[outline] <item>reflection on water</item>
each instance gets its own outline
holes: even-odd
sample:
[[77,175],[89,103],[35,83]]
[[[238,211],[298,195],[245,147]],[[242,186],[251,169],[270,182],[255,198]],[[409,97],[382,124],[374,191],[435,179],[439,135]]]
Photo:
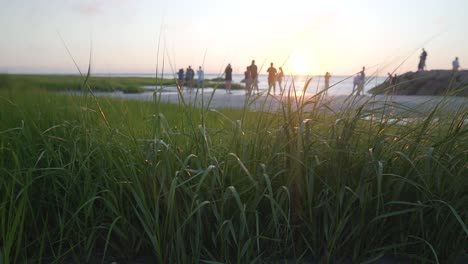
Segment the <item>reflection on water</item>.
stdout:
[[[295,94],[301,95],[307,80],[311,79],[305,93],[311,95],[315,94],[324,89],[324,80],[323,76],[308,76],[298,75],[296,76],[285,76],[283,79],[283,86],[287,91],[291,91],[292,94],[297,93]],[[351,94],[353,86],[353,76],[332,76],[330,80],[330,88],[328,91],[328,95],[347,95]],[[386,77],[372,76],[366,79],[365,92],[385,81]],[[268,84],[267,75],[260,74],[258,78],[259,91],[264,92],[268,92]],[[233,74],[233,83],[244,84],[243,82],[244,74]],[[160,92],[168,93],[172,92],[177,93],[176,87],[164,87]],[[219,75],[209,74],[205,74],[205,80],[210,80],[221,77]],[[208,93],[212,92],[214,87],[207,87],[202,91]],[[136,75],[140,77],[155,77],[151,75]],[[154,90],[155,86],[146,86],[147,89]],[[218,90],[217,93],[225,92],[222,88]],[[278,84],[275,90],[279,90]],[[239,93],[239,91],[233,91],[234,92]]]
[[[218,89],[211,87],[200,89],[183,87],[181,91],[185,102],[193,105],[208,104],[214,108],[220,107],[237,108],[248,106],[250,110],[261,110],[264,105],[262,102],[267,101],[269,107],[267,111],[273,111],[284,102],[296,102],[298,98],[303,97],[304,101],[300,100],[299,102],[320,100],[327,110],[334,112],[341,111],[347,111],[365,104],[366,111],[371,112],[383,111],[389,114],[407,113],[418,114],[430,112],[436,105],[441,104],[438,110],[453,112],[466,111],[468,104],[468,98],[464,97],[420,96],[391,96],[381,95],[348,97],[352,90],[352,80],[345,77],[335,77],[330,83],[330,88],[325,96],[312,96],[322,91],[323,88],[320,77],[315,77],[305,91],[303,89],[308,77],[306,76],[290,77],[284,81],[286,91],[280,96],[278,89],[276,96],[266,96],[268,92],[266,76],[260,76],[259,89],[260,95],[246,96],[246,90],[234,90],[229,94],[223,89]],[[150,101],[155,99],[159,102],[180,103],[179,89],[175,86],[145,86],[146,92],[135,94],[127,94],[120,91],[110,92],[93,92],[98,96],[105,96],[117,98]],[[375,80],[377,86],[385,78],[377,77],[368,82],[366,90],[375,86],[370,84]],[[414,121],[410,119],[389,120],[401,124]],[[242,75],[232,76],[235,82],[241,83]],[[65,92],[69,94],[79,95],[82,93],[77,92]]]

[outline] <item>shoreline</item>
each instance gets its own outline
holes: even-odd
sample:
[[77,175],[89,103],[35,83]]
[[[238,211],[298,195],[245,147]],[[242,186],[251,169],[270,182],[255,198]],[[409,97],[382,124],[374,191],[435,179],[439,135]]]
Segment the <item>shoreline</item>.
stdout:
[[[375,109],[385,106],[392,108],[386,111],[395,110],[393,111],[401,112],[405,109],[421,113],[429,111],[441,103],[442,109],[451,112],[468,108],[468,98],[464,97],[452,96],[448,97],[444,96],[398,95],[371,95],[367,94],[360,96],[338,95],[330,95],[320,98],[322,105],[326,105],[329,111],[336,112],[344,110],[356,109],[364,104]],[[266,91],[260,92],[260,94],[247,96],[244,90],[233,90],[231,94],[227,93],[224,89],[217,89],[212,95],[212,89],[209,88],[205,90],[191,91],[183,90],[184,99],[187,104],[199,106],[207,107],[209,102],[211,108],[234,108],[241,109],[248,105],[250,111],[258,111],[265,107],[269,111],[281,110],[281,102],[288,102],[288,97],[292,104],[297,106],[296,101],[294,96],[288,96],[284,94],[268,95]],[[148,91],[138,94],[128,94],[118,91],[114,92],[95,92],[95,96],[105,96],[123,99],[147,101],[152,101],[153,97],[154,91]],[[156,92],[159,101],[163,103],[168,103],[177,104],[181,102],[179,93],[177,91],[176,87],[168,87],[168,91]],[[305,94],[303,101],[315,101],[313,94]]]

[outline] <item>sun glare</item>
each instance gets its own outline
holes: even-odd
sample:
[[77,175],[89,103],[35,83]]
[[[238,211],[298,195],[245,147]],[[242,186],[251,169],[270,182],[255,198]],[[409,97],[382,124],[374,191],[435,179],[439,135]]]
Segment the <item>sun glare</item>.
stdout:
[[292,57],[290,61],[289,67],[291,72],[296,75],[312,75],[321,74],[321,70],[320,63],[317,59],[312,58],[311,56],[297,55],[293,57]]
[[291,68],[292,73],[296,75],[306,75],[310,73],[310,67],[305,59],[301,57],[295,57],[294,59],[293,57]]

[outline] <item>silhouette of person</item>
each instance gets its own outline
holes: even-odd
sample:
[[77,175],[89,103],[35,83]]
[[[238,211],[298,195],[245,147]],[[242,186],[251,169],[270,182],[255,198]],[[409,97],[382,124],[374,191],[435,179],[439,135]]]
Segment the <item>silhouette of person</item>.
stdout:
[[232,74],[232,69],[231,64],[228,64],[224,71],[225,75],[225,85],[226,93],[231,93]]
[[388,81],[389,85],[394,85],[394,78],[391,73],[388,73]]
[[[186,77],[185,75],[186,84],[188,88],[192,88],[193,86],[194,72],[190,65],[189,65],[186,71]],[[191,92],[192,90],[190,89],[189,91]]]
[[362,69],[359,74],[359,79],[357,91],[357,95],[361,95],[361,93],[364,94],[365,75],[365,68],[363,65]]
[[392,85],[396,85],[397,83],[397,74],[395,73],[393,77],[391,79],[391,83]]
[[179,69],[178,74],[178,83],[177,83],[180,89],[181,88],[184,86],[184,71],[181,67],[181,69]]
[[424,71],[426,64],[427,53],[423,47],[422,52],[420,56],[420,60],[418,66],[418,71]]
[[360,75],[358,72],[355,77],[353,79],[353,87],[351,95],[352,95],[356,92],[359,85],[360,79]]
[[252,79],[252,83],[251,86],[252,92],[254,89],[258,92],[256,93],[259,93],[258,80],[258,69],[256,65],[255,64],[255,60],[252,60],[252,62],[250,66],[250,75]]
[[452,63],[453,69],[454,71],[458,71],[458,70],[460,67],[458,57],[456,57],[454,61]]
[[329,83],[331,76],[332,75],[328,72],[327,71],[324,77],[324,85],[325,83],[324,91],[324,95],[326,95],[330,86],[329,87]]
[[188,83],[190,79],[189,75],[190,77],[190,66],[186,69],[185,78],[185,82],[188,86]]
[[273,88],[273,96],[276,92],[276,75],[277,71],[276,68],[273,67],[273,61],[272,63],[271,61],[270,66],[267,70],[268,74],[268,93],[272,92],[271,91],[271,88]]
[[279,71],[276,76],[276,77],[279,87],[280,92],[284,91],[283,90],[282,84],[282,80],[284,75],[282,67],[279,67]]
[[204,88],[204,72],[201,66],[200,65],[198,71],[197,69],[198,81],[198,88]]
[[250,66],[248,66],[247,65],[246,70],[244,73],[244,79],[246,86],[246,95],[250,95],[251,94],[251,90],[252,80],[250,70]]

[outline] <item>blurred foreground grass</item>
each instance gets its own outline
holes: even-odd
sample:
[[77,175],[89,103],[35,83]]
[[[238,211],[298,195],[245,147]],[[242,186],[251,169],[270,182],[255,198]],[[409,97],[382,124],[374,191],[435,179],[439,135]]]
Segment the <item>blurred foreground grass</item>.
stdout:
[[[5,263],[91,262],[96,259],[129,261],[147,255],[158,263],[257,263],[283,260],[336,262],[347,261],[354,263],[378,260],[385,256],[396,256],[422,263],[451,263],[466,253],[468,242],[468,132],[466,111],[451,112],[449,116],[439,116],[439,108],[418,119],[412,119],[404,125],[397,122],[398,116],[387,117],[384,108],[368,113],[362,107],[331,114],[314,110],[306,112],[300,105],[317,104],[312,109],[325,107],[321,101],[305,102],[300,98],[285,102],[280,112],[249,112],[247,108],[239,110],[199,108],[189,105],[166,105],[159,103],[157,94],[153,103],[90,97],[62,96],[37,88],[11,89],[15,76],[0,80],[0,106],[0,259]],[[53,82],[35,76],[31,81],[52,90],[60,89]],[[80,87],[80,78],[62,76],[62,84]]]

